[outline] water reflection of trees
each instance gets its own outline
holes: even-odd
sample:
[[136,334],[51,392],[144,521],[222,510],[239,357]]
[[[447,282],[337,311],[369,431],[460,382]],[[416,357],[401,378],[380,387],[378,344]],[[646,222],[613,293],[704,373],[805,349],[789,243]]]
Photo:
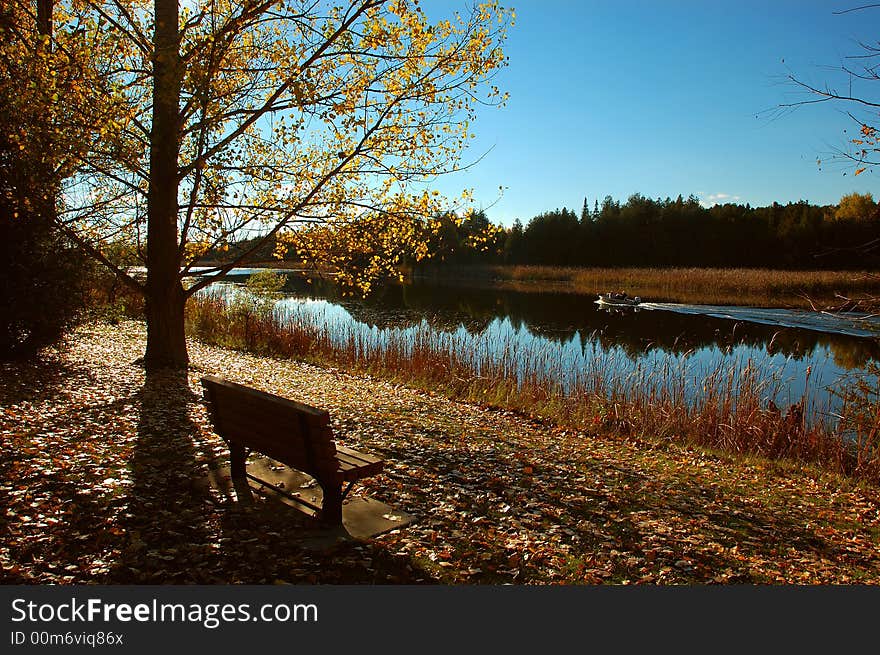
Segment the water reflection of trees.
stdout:
[[[724,350],[741,346],[798,359],[807,358],[823,347],[831,351],[837,364],[847,368],[861,367],[871,359],[880,359],[880,347],[875,340],[790,328],[664,311],[604,311],[588,297],[561,293],[530,294],[514,291],[454,288],[423,285],[413,285],[399,290],[400,303],[438,329],[449,329],[460,324],[487,325],[493,320],[508,318],[514,327],[523,326],[534,336],[565,344],[578,336],[582,349],[597,343],[605,350],[615,346],[635,359],[646,351],[659,350],[679,355],[690,350],[713,347]],[[431,315],[448,322],[454,315],[453,326],[432,323]]]
[[411,327],[425,322],[434,329],[450,332],[463,328],[473,335],[482,334],[493,321],[508,319],[515,329],[524,328],[533,336],[562,344],[578,339],[583,350],[599,345],[603,349],[618,348],[633,359],[656,349],[679,356],[693,349],[716,348],[722,351],[742,346],[799,360],[811,356],[819,349],[829,349],[836,364],[847,369],[863,367],[869,360],[880,360],[880,345],[877,340],[667,311],[604,311],[590,297],[563,293],[532,294],[507,290],[467,288],[420,284],[402,286],[391,285],[364,299],[344,295],[330,281],[316,280],[310,284],[299,278],[291,277],[286,288],[289,293],[326,299],[342,306],[357,320],[369,326],[382,329]]
[[859,368],[863,368],[872,360],[876,361],[880,360],[877,351],[878,350],[876,342],[873,343],[874,348],[866,348],[862,340],[851,339],[831,342],[828,345],[835,363],[842,368],[849,370]]

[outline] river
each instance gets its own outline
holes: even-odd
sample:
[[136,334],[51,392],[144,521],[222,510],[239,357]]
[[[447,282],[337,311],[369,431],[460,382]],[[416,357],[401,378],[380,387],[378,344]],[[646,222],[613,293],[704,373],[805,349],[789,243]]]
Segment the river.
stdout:
[[[561,293],[533,293],[419,283],[386,288],[367,299],[345,297],[333,285],[319,280],[309,284],[299,276],[290,275],[276,310],[282,316],[295,316],[327,331],[340,344],[356,340],[360,347],[380,349],[391,340],[403,343],[429,340],[436,347],[471,356],[478,371],[482,361],[507,359],[522,377],[537,372],[550,376],[563,387],[583,382],[585,375],[614,377],[621,384],[638,384],[667,375],[684,383],[688,394],[696,393],[708,375],[748,369],[764,387],[764,395],[781,407],[797,402],[805,395],[814,415],[832,417],[839,399],[836,391],[850,376],[863,374],[869,362],[880,362],[880,320],[853,315],[843,317],[796,310],[645,302],[638,308],[609,309],[595,303],[591,297]],[[228,279],[234,285],[243,283],[254,269],[236,269]]]

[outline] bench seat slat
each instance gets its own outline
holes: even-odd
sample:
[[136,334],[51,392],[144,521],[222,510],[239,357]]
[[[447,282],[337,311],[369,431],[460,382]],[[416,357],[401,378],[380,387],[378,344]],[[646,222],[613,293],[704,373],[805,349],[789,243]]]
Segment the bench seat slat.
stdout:
[[373,475],[382,471],[384,467],[384,461],[380,459],[345,447],[337,446],[337,458],[340,464],[339,473],[341,477],[344,481],[352,481]]
[[369,454],[360,452],[350,448],[337,444],[336,448],[338,453],[342,453],[350,458],[362,461],[362,462],[370,464],[385,461],[380,458]]
[[337,458],[342,459],[343,457],[354,464],[367,465],[381,464],[385,462],[380,458],[345,447],[338,444],[336,446],[337,454]]

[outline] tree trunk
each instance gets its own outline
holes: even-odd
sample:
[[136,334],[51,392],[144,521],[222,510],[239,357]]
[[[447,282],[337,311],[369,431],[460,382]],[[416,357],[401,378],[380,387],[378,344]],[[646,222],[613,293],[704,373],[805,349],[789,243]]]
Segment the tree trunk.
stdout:
[[152,293],[148,282],[145,300],[145,309],[147,321],[147,345],[144,359],[146,370],[151,371],[167,368],[186,368],[188,360],[184,326],[184,308],[186,299],[182,286],[178,280],[175,287],[167,293]]
[[179,106],[181,83],[181,65],[179,51],[178,0],[154,0],[155,14],[153,76],[153,110],[150,149],[150,168],[148,198],[147,280],[145,294],[148,333],[145,365],[148,371],[167,367],[184,368],[188,363],[184,327],[184,307],[186,298],[179,275],[180,262],[177,225],[178,207]]
[[[37,21],[38,31],[41,36],[47,36],[51,38],[53,34],[53,18],[54,0],[37,0]],[[51,48],[51,41],[48,46]]]

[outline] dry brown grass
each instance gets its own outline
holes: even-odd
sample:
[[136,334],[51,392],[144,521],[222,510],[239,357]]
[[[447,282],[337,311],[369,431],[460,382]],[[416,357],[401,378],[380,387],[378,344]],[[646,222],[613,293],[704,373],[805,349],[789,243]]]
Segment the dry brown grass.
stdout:
[[867,271],[795,271],[764,269],[650,268],[589,268],[538,266],[494,266],[469,269],[458,269],[437,273],[465,281],[480,280],[515,290],[531,292],[562,291],[589,295],[619,289],[652,301],[706,304],[766,306],[809,308],[813,305],[824,307],[837,307],[846,298],[857,300],[880,297],[880,274]]
[[[195,298],[190,302],[188,320],[190,333],[206,342],[267,355],[298,358],[391,379],[456,398],[509,409],[578,430],[684,442],[738,454],[807,462],[875,483],[880,479],[880,437],[876,428],[880,414],[880,401],[847,399],[843,404],[841,422],[856,439],[845,439],[838,429],[810,418],[814,409],[809,404],[809,378],[803,398],[786,409],[767,402],[785,381],[767,378],[754,361],[721,361],[714,370],[700,372],[701,380],[696,394],[688,384],[694,373],[672,358],[658,369],[641,369],[622,375],[602,357],[586,362],[583,372],[564,386],[558,381],[566,378],[560,361],[546,353],[521,353],[507,344],[492,344],[492,348],[463,348],[451,338],[424,328],[411,336],[390,332],[381,347],[353,330],[334,340],[314,322],[299,313],[284,317],[230,310],[218,296]],[[500,358],[488,355],[489,351],[506,353]]]

